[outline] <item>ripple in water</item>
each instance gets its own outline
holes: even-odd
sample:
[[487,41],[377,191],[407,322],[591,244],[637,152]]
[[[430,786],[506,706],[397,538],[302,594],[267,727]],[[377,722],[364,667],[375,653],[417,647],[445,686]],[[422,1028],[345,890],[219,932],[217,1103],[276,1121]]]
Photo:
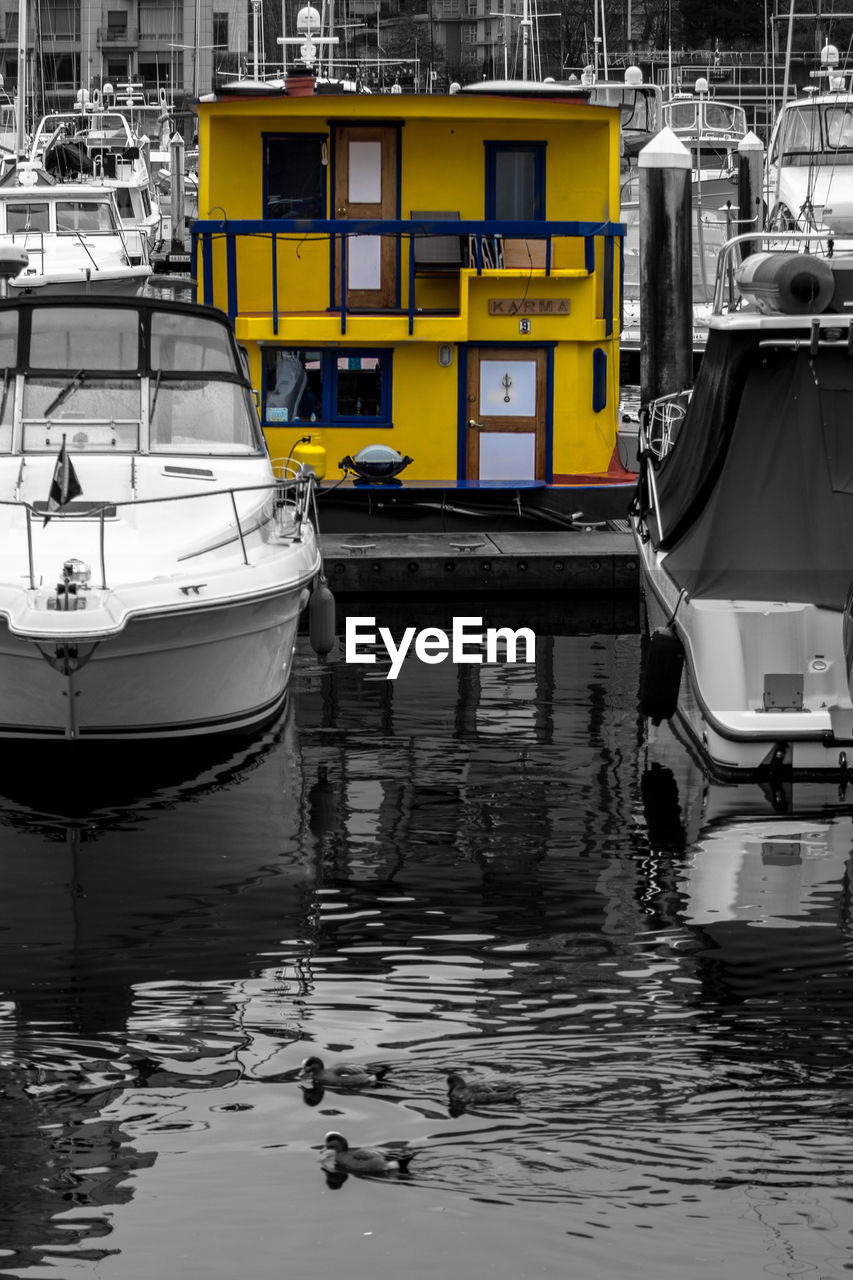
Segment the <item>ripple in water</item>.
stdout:
[[[95,769],[46,795],[45,775],[10,759],[5,773],[0,1012],[4,1145],[13,1155],[0,1175],[6,1274],[129,1278],[192,1264],[214,1278],[233,1275],[251,1249],[254,1276],[280,1275],[282,1231],[295,1275],[391,1275],[417,1256],[467,1274],[565,1276],[567,1243],[581,1275],[735,1276],[847,1274],[853,1080],[851,1073],[850,813],[841,805],[785,816],[704,782],[676,743],[646,740],[635,710],[640,654],[637,634],[539,635],[535,667],[490,671],[408,668],[394,685],[300,649],[292,701],[281,721],[255,743],[154,764],[109,786]],[[417,1145],[410,1178],[325,1180],[317,1162],[325,1131],[342,1130],[352,1141]],[[299,1088],[299,1064],[307,1055],[389,1066],[388,1080],[361,1092]],[[517,1089],[519,1102],[449,1106],[448,1072]]]

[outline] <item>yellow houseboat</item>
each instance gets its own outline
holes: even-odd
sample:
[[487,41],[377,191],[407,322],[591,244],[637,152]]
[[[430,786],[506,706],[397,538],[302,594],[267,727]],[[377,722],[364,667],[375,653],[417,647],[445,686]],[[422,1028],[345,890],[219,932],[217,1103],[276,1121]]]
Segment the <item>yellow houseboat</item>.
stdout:
[[200,221],[193,225],[193,269],[203,301],[226,310],[247,356],[271,456],[314,461],[326,493],[324,528],[333,502],[429,509],[526,513],[563,522],[579,509],[587,520],[625,515],[635,476],[622,467],[617,446],[621,248],[618,110],[589,104],[585,86],[525,83],[477,84],[447,96],[329,92],[309,79],[299,93],[278,89],[216,94],[200,101]]

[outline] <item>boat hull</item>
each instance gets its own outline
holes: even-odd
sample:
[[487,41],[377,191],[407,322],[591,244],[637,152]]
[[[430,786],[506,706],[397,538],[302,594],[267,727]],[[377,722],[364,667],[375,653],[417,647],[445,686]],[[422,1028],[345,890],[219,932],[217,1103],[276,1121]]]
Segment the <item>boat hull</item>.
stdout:
[[37,739],[136,740],[187,737],[248,730],[262,723],[277,711],[285,698],[300,612],[308,600],[308,588],[304,583],[287,591],[249,600],[132,617],[123,630],[99,642],[70,635],[53,640],[32,640],[12,634],[4,621],[0,626],[0,736]]
[[[637,538],[648,632],[670,626],[683,645],[684,663],[673,722],[687,734],[711,775],[724,780],[769,779],[795,773],[803,778],[833,777],[846,779],[853,768],[853,708],[847,683],[840,613],[812,606],[765,601],[679,601],[679,588],[649,543]],[[775,673],[803,672],[803,691],[800,709],[775,708],[765,692]]]

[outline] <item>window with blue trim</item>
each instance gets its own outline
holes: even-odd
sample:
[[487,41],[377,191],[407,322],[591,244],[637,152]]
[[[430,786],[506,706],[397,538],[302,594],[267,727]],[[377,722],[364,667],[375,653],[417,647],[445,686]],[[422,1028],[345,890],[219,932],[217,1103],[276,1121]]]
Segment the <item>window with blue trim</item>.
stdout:
[[268,426],[296,420],[317,422],[329,426],[359,425],[391,426],[391,350],[300,349],[277,348],[264,350],[264,421]]
[[545,216],[545,143],[486,142],[486,200],[485,217],[489,220],[542,220]]
[[264,217],[278,219],[301,218],[323,219],[326,215],[326,167],[323,162],[326,135],[306,134],[288,134],[284,135],[264,135]]

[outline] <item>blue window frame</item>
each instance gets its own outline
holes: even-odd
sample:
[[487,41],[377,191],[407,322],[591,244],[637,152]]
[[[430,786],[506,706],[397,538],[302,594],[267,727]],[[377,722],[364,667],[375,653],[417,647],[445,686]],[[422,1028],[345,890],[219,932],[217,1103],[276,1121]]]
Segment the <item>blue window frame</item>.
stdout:
[[486,178],[485,185],[485,219],[490,220],[543,220],[545,216],[545,164],[546,142],[498,142],[486,141],[485,146]]
[[270,427],[291,421],[310,421],[330,427],[360,425],[379,427],[391,427],[392,379],[392,353],[391,349],[289,348],[264,349],[264,377],[263,422]]
[[327,144],[326,134],[264,134],[263,206],[264,218],[282,219],[297,218],[323,219],[326,215],[326,166],[323,161],[324,149]]

